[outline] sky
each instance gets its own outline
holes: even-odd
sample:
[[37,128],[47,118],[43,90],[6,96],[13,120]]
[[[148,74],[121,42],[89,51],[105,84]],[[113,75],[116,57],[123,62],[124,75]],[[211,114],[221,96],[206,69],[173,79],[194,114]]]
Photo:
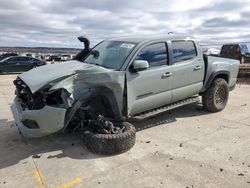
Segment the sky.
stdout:
[[83,35],[88,37],[93,45],[105,39],[114,37],[144,35],[162,35],[171,32],[177,35],[188,35],[196,37],[202,44],[215,44],[229,42],[235,42],[250,41],[250,0],[152,0],[91,0],[93,1],[82,0],[0,0],[0,46],[23,46],[32,47],[39,46],[50,47],[68,47],[79,48],[83,45],[77,40],[77,36]]

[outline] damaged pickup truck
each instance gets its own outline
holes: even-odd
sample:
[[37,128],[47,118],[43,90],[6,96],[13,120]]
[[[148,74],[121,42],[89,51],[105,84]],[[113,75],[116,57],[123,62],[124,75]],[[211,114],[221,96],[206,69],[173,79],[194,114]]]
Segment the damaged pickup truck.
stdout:
[[199,96],[202,96],[202,102],[205,109],[211,112],[221,111],[227,104],[229,93],[235,86],[239,67],[239,61],[217,57],[203,56],[201,48],[195,40],[189,37],[171,35],[163,37],[143,37],[119,38],[104,40],[93,48],[89,49],[89,40],[83,37],[79,37],[80,41],[84,43],[85,47],[72,61],[39,67],[19,75],[14,82],[16,87],[14,103],[11,107],[17,126],[22,134],[29,137],[42,137],[63,130],[77,131],[82,137],[86,146],[90,151],[101,154],[116,154],[129,150],[135,143],[135,127],[125,120],[132,118],[143,119],[177,107],[199,101]]

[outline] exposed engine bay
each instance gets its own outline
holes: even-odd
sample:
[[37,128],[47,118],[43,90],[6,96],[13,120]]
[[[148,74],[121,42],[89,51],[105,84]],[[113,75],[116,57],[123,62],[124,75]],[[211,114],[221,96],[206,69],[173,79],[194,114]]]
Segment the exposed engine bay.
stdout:
[[65,89],[59,89],[55,91],[50,91],[47,89],[42,90],[33,94],[32,93],[27,85],[19,78],[18,77],[15,81],[14,79],[14,84],[16,87],[15,93],[18,98],[20,99],[21,103],[23,109],[33,110],[37,110],[42,108],[46,105],[61,107],[66,107],[67,102],[66,100],[70,95],[70,93]]

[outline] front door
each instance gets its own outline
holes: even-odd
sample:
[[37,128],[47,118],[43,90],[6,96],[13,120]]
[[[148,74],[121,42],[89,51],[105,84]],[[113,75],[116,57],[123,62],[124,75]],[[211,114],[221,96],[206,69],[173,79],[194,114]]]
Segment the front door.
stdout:
[[5,60],[5,61],[0,64],[2,64],[1,69],[2,72],[18,72],[16,71],[18,68],[17,61],[19,57],[9,57],[9,58]]
[[132,62],[135,60],[146,60],[149,64],[149,68],[145,70],[135,72],[131,71],[126,71],[127,83],[127,112],[128,116],[131,116],[147,110],[150,110],[162,106],[166,104],[171,103],[172,99],[172,93],[171,89],[172,83],[172,67],[168,65],[169,59],[167,50],[167,46],[166,42],[156,42],[158,43],[149,44],[143,47],[139,50],[133,59]]

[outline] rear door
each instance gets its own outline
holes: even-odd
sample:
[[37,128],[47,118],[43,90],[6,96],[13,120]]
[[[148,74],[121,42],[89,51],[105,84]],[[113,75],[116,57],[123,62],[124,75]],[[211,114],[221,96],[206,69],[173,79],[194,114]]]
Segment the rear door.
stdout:
[[172,66],[174,70],[173,73],[173,81],[172,85],[173,95],[173,102],[175,102],[190,97],[195,94],[199,93],[203,86],[203,80],[205,71],[205,67],[203,58],[200,47],[195,44],[192,40],[185,40],[181,41],[172,41],[171,44],[173,59],[173,64]]
[[131,62],[131,63],[135,60],[144,60],[148,61],[149,65],[148,69],[136,72],[132,72],[128,70],[126,73],[127,83],[127,114],[130,116],[148,110],[165,105],[172,102],[172,93],[171,89],[172,83],[172,68],[168,64],[169,60],[167,44],[163,41],[145,45],[138,50]]

